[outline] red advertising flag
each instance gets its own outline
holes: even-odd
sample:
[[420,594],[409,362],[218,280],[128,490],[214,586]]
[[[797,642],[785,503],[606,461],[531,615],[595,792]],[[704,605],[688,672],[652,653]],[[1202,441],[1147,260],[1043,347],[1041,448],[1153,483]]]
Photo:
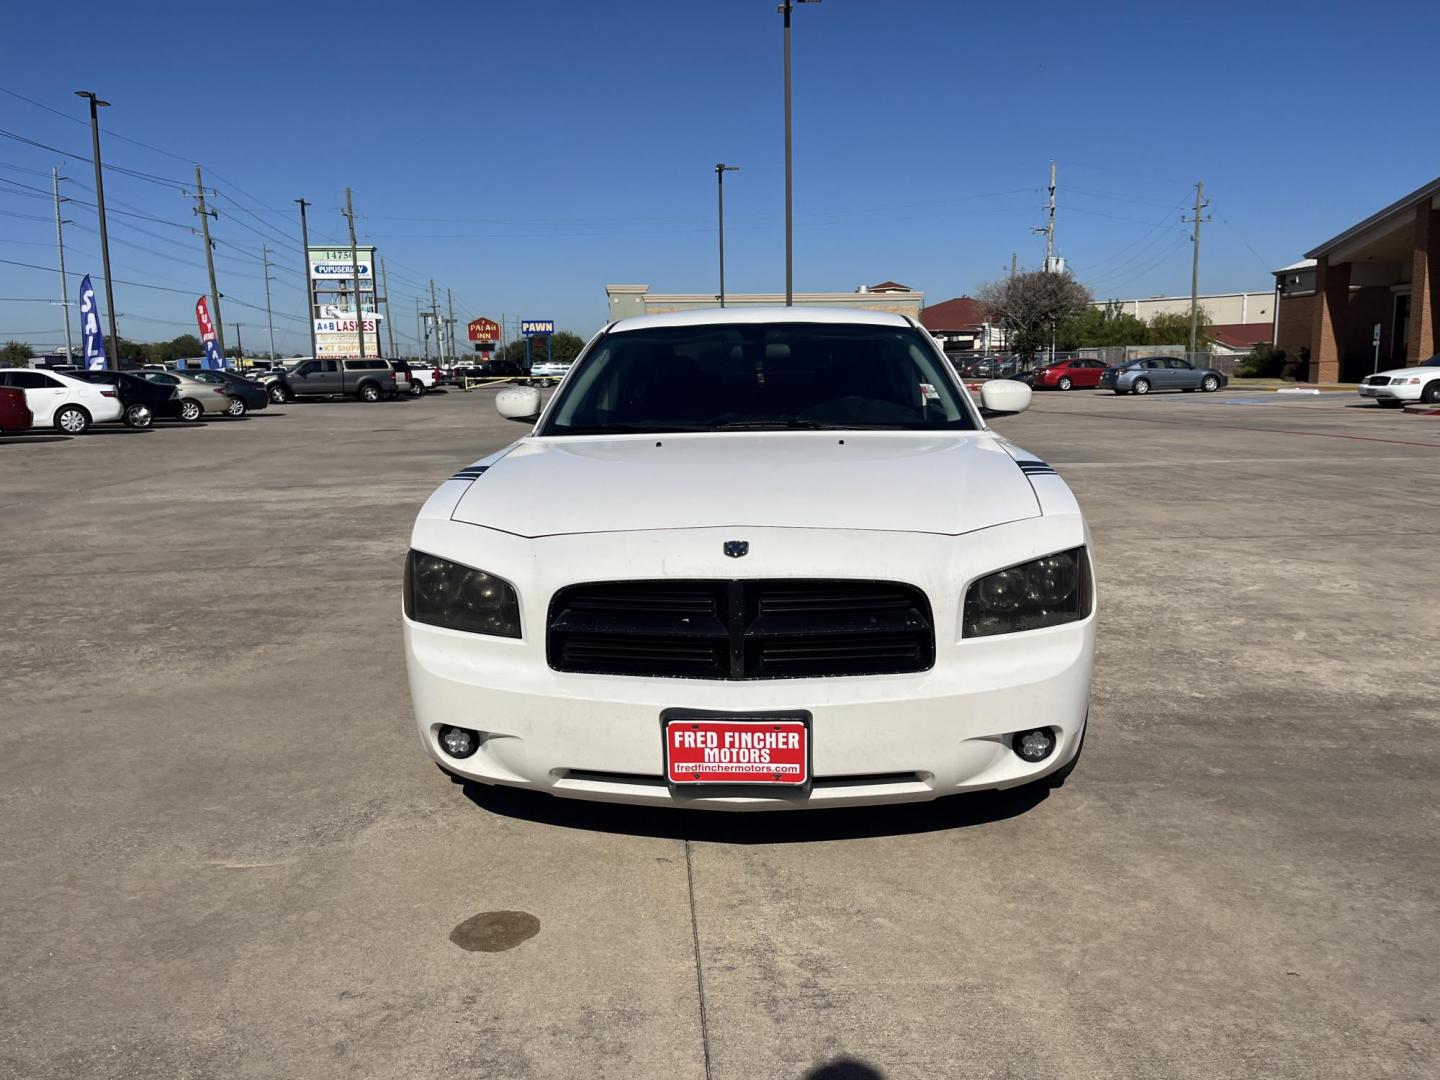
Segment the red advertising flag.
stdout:
[[196,315],[202,343],[216,339],[216,332],[208,308],[208,298],[203,295],[198,298],[196,305]]
[[208,299],[203,295],[198,298],[196,305],[196,317],[205,354],[205,367],[220,368],[225,366],[218,344],[216,330],[208,309]]

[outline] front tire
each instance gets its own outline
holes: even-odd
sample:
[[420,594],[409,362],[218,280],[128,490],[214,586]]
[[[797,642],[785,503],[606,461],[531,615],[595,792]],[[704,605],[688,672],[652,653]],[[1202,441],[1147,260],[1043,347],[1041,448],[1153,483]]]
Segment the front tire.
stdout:
[[1136,380],[1132,387],[1132,392],[1138,395],[1144,395],[1149,393],[1151,389],[1151,385],[1148,379],[1141,378]]
[[56,430],[68,435],[77,435],[84,434],[90,426],[91,418],[87,411],[79,406],[73,405],[67,405],[60,408],[54,416],[54,425]]
[[1073,385],[1073,381],[1068,377],[1062,377],[1057,384],[1057,388],[1062,391],[1068,391],[1072,389]]
[[197,401],[193,399],[185,399],[180,403],[179,418],[182,422],[191,423],[199,421],[204,413],[203,406]]
[[238,398],[232,398],[230,406],[226,410],[227,415],[233,418],[241,418],[245,417],[248,411],[248,407],[242,399]]
[[273,404],[286,404],[290,398],[283,385],[275,384],[270,387],[268,391],[269,399]]
[[358,393],[360,400],[369,403],[379,402],[381,395],[378,385],[371,383],[366,383],[359,388]]
[[1422,388],[1421,396],[1419,400],[1425,404],[1433,404],[1440,403],[1440,378],[1433,379]]
[[132,404],[126,410],[124,416],[124,422],[127,427],[137,430],[147,430],[153,425],[153,411],[147,404]]
[[1215,375],[1208,375],[1202,380],[1201,389],[1208,393],[1217,391],[1220,385],[1219,380]]

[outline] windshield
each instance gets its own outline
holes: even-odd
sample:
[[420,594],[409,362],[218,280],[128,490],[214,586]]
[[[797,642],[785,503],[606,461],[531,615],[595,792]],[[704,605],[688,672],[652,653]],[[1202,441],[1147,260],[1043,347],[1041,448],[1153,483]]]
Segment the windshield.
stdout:
[[1419,366],[1440,366],[1440,354],[1436,354],[1427,360],[1423,361]]
[[691,325],[606,334],[568,377],[541,435],[811,428],[843,429],[972,430],[976,425],[937,356],[918,332],[909,327],[812,323]]

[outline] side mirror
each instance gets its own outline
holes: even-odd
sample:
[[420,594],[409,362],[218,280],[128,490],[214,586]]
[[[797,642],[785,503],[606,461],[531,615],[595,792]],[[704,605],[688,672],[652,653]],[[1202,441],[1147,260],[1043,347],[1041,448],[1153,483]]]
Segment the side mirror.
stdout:
[[983,383],[981,387],[981,409],[988,414],[1014,414],[1026,410],[1032,402],[1032,388],[1024,383],[1006,379],[995,379]]
[[496,409],[501,416],[507,419],[519,422],[532,422],[538,417],[541,407],[541,394],[537,388],[513,386],[502,390],[497,393],[495,400]]

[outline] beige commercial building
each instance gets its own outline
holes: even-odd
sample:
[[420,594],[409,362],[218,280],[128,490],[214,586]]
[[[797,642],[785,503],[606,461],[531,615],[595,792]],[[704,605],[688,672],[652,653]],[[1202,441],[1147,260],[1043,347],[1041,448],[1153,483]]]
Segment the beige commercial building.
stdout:
[[[1275,296],[1273,288],[1264,291],[1204,294],[1197,296],[1198,303],[1211,323],[1220,325],[1267,323],[1273,318]],[[1191,299],[1188,294],[1183,296],[1154,296],[1146,298],[1097,300],[1091,304],[1100,309],[1117,304],[1122,312],[1146,321],[1158,314],[1178,314],[1189,315]]]

